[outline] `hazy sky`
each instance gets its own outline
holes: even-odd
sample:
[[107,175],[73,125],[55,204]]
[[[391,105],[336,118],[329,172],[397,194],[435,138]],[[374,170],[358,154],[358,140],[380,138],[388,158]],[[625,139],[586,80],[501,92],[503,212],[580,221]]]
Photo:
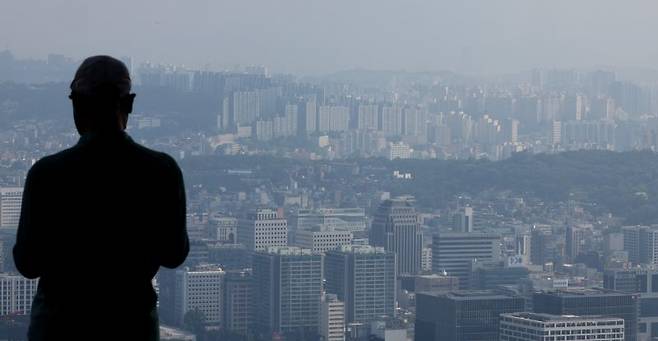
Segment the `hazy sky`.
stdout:
[[524,70],[534,67],[588,67],[604,65],[658,68],[658,1],[652,0],[318,0],[114,0],[101,2],[93,0],[0,0],[0,49],[9,48],[18,56],[43,58],[52,52],[79,58],[92,54],[130,55],[137,61],[148,60],[198,66],[208,65],[263,64],[278,72],[321,73],[353,68],[421,70],[452,70],[493,73]]

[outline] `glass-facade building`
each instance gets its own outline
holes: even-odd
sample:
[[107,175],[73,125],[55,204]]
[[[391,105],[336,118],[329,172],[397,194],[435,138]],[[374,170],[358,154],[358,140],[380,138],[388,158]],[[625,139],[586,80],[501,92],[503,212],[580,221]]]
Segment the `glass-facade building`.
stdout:
[[534,311],[538,313],[545,313],[559,315],[599,315],[603,316],[623,318],[625,327],[625,341],[636,341],[638,330],[639,294],[617,292],[604,289],[565,289],[563,290],[535,293],[533,296],[533,301]]
[[445,294],[427,293],[416,293],[416,302],[415,341],[496,341],[499,337],[499,326],[500,314],[523,311],[525,304],[524,299],[519,296],[504,294],[493,291],[458,291]]
[[253,257],[254,309],[254,325],[257,335],[261,338],[268,339],[273,338],[277,335],[284,335],[287,339],[296,339],[305,340],[316,336],[318,332],[320,302],[322,291],[322,256],[318,254],[313,254],[310,250],[293,247],[271,247],[267,251],[255,253]]

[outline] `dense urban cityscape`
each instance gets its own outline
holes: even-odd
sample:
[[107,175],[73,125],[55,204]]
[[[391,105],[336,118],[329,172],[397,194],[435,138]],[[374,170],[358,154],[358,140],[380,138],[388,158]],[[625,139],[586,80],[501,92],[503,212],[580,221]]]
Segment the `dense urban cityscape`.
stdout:
[[[175,157],[184,172],[187,201],[187,228],[192,249],[184,265],[174,270],[161,269],[153,283],[159,298],[160,334],[162,340],[327,340],[442,341],[601,340],[648,341],[658,339],[658,203],[654,203],[658,195],[658,77],[641,79],[613,69],[536,69],[492,78],[446,72],[419,72],[355,70],[310,77],[273,73],[262,65],[210,70],[121,58],[133,74],[137,99],[127,132],[138,142]],[[52,53],[45,59],[20,59],[7,50],[0,54],[0,339],[19,340],[24,337],[38,280],[28,280],[16,272],[12,256],[26,172],[39,159],[77,143],[67,96],[68,83],[80,61]]]

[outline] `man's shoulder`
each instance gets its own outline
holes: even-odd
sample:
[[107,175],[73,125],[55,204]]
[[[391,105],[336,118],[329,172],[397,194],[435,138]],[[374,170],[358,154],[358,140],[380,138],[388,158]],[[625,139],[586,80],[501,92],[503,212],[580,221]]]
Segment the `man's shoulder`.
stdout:
[[[72,164],[86,157],[80,154],[84,152],[76,145],[53,154],[45,156],[34,163],[30,169],[30,173],[49,173],[58,169],[68,169]],[[130,145],[131,152],[137,157],[133,158],[143,165],[148,164],[160,168],[166,168],[174,170],[180,170],[178,165],[174,158],[167,153],[151,149],[131,140]]]
[[154,163],[158,163],[162,166],[169,168],[177,169],[179,168],[177,163],[173,157],[166,153],[149,148],[138,143],[133,141],[132,145],[135,151],[138,155],[141,160],[145,161],[149,161]]
[[30,173],[39,173],[55,169],[72,157],[73,153],[74,155],[73,147],[72,147],[53,154],[48,155],[41,158],[34,163],[30,169]]

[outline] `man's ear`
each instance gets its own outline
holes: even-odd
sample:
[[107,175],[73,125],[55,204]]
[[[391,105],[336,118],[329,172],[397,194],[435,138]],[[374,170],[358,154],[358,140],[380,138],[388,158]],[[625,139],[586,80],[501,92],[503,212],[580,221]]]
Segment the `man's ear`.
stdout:
[[128,114],[132,113],[133,109],[133,105],[136,94],[133,93],[123,97],[120,101],[120,111],[123,113]]

